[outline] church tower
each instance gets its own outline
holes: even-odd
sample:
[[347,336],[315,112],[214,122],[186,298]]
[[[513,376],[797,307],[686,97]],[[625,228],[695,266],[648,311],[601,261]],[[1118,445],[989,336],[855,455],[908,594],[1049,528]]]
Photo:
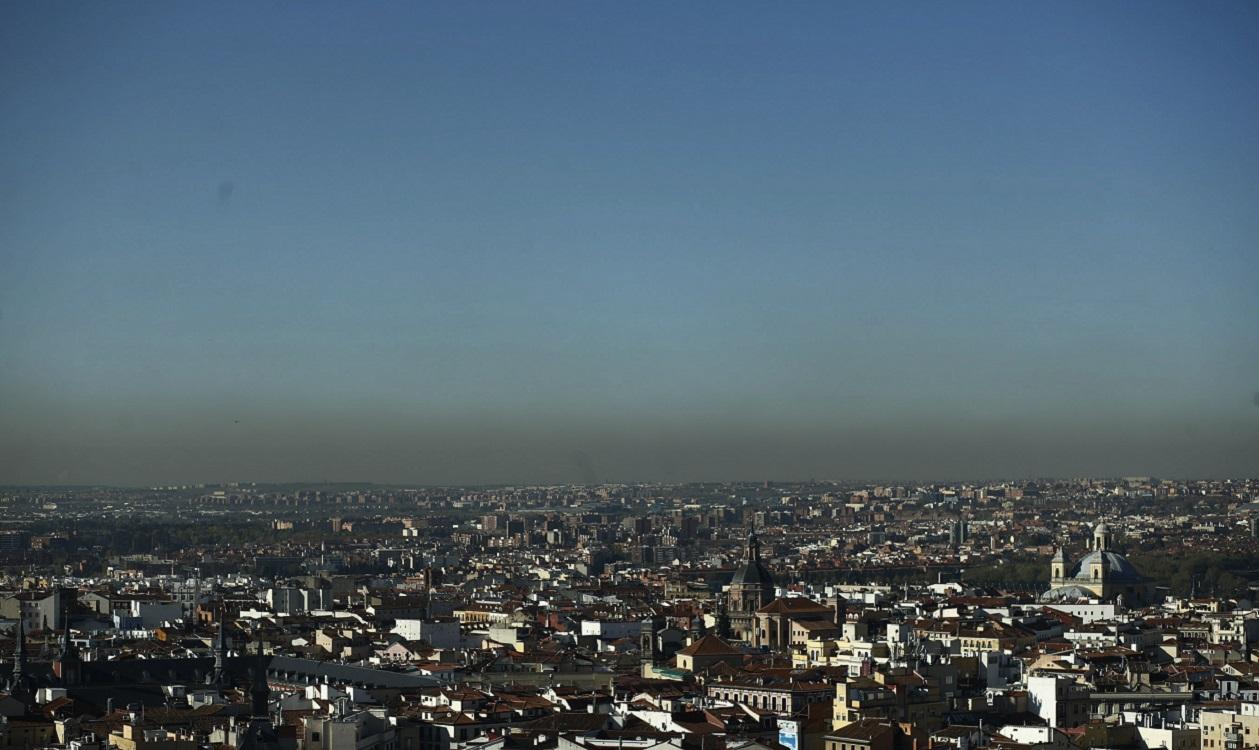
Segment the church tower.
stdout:
[[761,548],[759,539],[753,531],[747,538],[744,563],[735,573],[730,583],[727,601],[727,611],[734,638],[750,642],[755,631],[755,612],[774,599],[775,587],[773,579],[761,558]]
[[24,613],[19,611],[14,656],[14,664],[12,678],[14,687],[19,685],[24,681],[26,664],[25,623]]
[[657,658],[655,644],[655,630],[653,620],[649,618],[640,622],[640,676],[646,678],[654,677],[654,667]]
[[250,690],[252,718],[256,721],[260,719],[264,721],[268,720],[268,706],[270,694],[269,686],[267,682],[266,671],[269,660],[264,656],[263,643],[259,638],[254,661],[252,686]]
[[748,537],[745,548],[745,562],[741,569],[737,571],[730,584],[729,611],[736,613],[753,613],[773,599],[774,591],[773,579],[761,558],[761,546],[756,533],[752,532]]
[[230,677],[227,667],[227,643],[223,620],[220,612],[215,650],[214,670],[209,680],[210,684],[223,688],[227,687],[230,682]]
[[19,611],[18,618],[12,675],[8,691],[11,697],[23,702],[34,698],[30,675],[26,673],[27,662],[25,626],[25,613]]
[[1110,530],[1107,524],[1101,523],[1095,527],[1093,534],[1093,550],[1101,552],[1112,551],[1114,546]]
[[72,639],[68,605],[63,610],[64,631],[58,660],[54,665],[54,670],[60,680],[62,686],[71,687],[81,683],[81,659]]
[[270,689],[267,680],[267,671],[270,660],[264,653],[262,640],[258,638],[251,668],[252,678],[249,694],[251,704],[250,717],[241,735],[236,738],[236,750],[279,750],[280,742],[269,715]]
[[1098,587],[1102,585],[1105,577],[1106,557],[1103,555],[1098,555],[1090,558],[1089,565],[1089,582]]

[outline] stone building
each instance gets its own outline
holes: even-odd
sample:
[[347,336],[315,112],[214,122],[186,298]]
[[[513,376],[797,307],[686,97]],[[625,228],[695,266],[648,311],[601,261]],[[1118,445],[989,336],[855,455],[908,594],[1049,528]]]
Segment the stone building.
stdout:
[[1114,551],[1114,542],[1110,528],[1103,522],[1094,528],[1091,550],[1078,561],[1070,573],[1064,551],[1060,547],[1051,561],[1051,588],[1040,597],[1042,602],[1066,602],[1093,598],[1130,605],[1150,604],[1153,597],[1153,587],[1141,573],[1123,556]]
[[728,590],[726,614],[733,639],[751,643],[755,641],[757,611],[773,600],[775,589],[773,578],[761,559],[759,539],[753,531],[747,539],[744,564],[736,571]]

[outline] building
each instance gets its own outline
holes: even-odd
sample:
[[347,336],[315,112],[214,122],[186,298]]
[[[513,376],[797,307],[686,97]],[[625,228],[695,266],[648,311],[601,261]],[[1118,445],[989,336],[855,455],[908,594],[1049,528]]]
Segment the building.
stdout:
[[63,606],[61,590],[57,589],[45,592],[37,591],[22,592],[0,598],[0,617],[11,620],[22,619],[26,631],[59,630],[63,627]]
[[393,631],[408,641],[424,641],[434,648],[443,649],[452,649],[461,647],[461,631],[459,622],[452,618],[437,618],[432,620],[414,619],[397,619]]
[[1120,604],[1143,604],[1151,602],[1154,588],[1125,557],[1115,552],[1111,529],[1103,522],[1094,528],[1092,546],[1089,553],[1079,560],[1069,575],[1065,552],[1059,548],[1051,561],[1051,588],[1040,597],[1042,602],[1051,603],[1095,598]]
[[1201,729],[1201,750],[1237,750],[1259,746],[1259,704],[1242,702],[1239,706],[1240,710],[1222,709],[1200,711],[1199,718]]
[[902,670],[896,673],[875,672],[869,677],[851,678],[836,684],[832,723],[833,729],[837,730],[852,723],[875,719],[919,724],[925,731],[931,731],[943,725],[943,717],[949,705],[938,678]]
[[306,750],[393,750],[397,745],[396,741],[397,729],[389,720],[383,709],[372,711],[351,711],[346,700],[342,698],[335,715],[327,717],[311,716],[303,718],[305,745]]
[[1060,676],[1030,676],[1027,680],[1028,708],[1046,721],[1050,727],[1073,727],[1085,723],[1089,718],[1089,692],[1087,688],[1069,678]]
[[732,638],[750,643],[755,641],[756,634],[756,612],[774,599],[775,587],[772,576],[762,561],[759,539],[753,531],[747,539],[744,564],[737,570],[729,586],[727,600],[727,615]]
[[135,723],[126,723],[118,730],[111,732],[108,738],[108,746],[122,750],[195,750],[198,746],[196,738],[189,734],[181,734],[157,727],[145,727]]
[[826,750],[894,750],[897,732],[893,724],[882,721],[869,719],[850,723],[834,731],[824,739]]
[[704,688],[709,698],[727,701],[789,716],[800,714],[813,704],[823,704],[831,700],[833,695],[833,685],[825,682],[815,682],[790,679],[777,679],[761,676],[754,678],[733,679],[707,683]]
[[742,653],[714,635],[705,635],[679,651],[675,655],[677,668],[691,672],[703,672],[721,662],[733,666],[741,666],[743,659]]
[[803,597],[786,597],[776,599],[757,610],[755,614],[756,629],[753,640],[754,645],[782,651],[788,650],[793,646],[804,648],[808,640],[814,638],[840,635],[841,631],[833,622],[834,612],[831,608]]

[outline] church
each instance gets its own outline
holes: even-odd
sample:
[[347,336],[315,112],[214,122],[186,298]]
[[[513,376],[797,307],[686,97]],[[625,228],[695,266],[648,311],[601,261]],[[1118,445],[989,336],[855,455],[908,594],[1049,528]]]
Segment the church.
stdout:
[[761,558],[759,539],[753,531],[747,539],[744,565],[737,570],[728,588],[727,605],[728,632],[722,635],[749,643],[754,643],[757,629],[756,612],[775,599],[775,585],[771,575]]
[[1153,586],[1125,557],[1114,551],[1114,541],[1109,527],[1103,522],[1094,527],[1091,551],[1079,560],[1069,575],[1067,562],[1063,549],[1059,548],[1051,561],[1051,588],[1040,597],[1040,601],[1048,603],[1072,602],[1082,599],[1098,599],[1123,605],[1142,605],[1151,603],[1153,598]]

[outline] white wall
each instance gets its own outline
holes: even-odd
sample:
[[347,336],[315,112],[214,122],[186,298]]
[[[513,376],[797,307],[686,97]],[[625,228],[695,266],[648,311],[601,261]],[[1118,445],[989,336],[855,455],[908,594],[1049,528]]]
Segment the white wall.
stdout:
[[458,622],[452,621],[426,621],[418,619],[398,619],[392,632],[397,633],[407,640],[424,640],[435,648],[451,649],[460,647],[460,627]]

